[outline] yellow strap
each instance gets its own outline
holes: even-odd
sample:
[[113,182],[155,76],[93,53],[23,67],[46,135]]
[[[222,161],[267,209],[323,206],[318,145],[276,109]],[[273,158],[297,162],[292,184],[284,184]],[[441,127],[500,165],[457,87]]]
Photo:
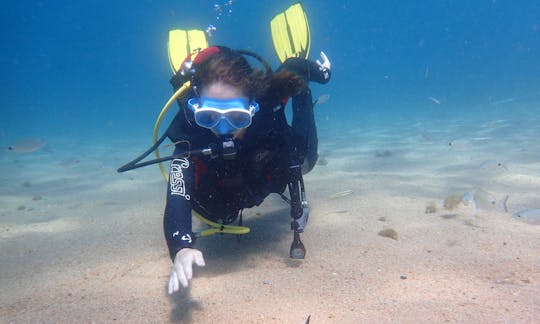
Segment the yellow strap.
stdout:
[[[190,81],[187,81],[173,94],[164,106],[159,114],[154,126],[153,137],[153,144],[155,144],[159,137],[159,129],[162,121],[167,112],[174,101],[185,92],[189,90],[190,85]],[[160,162],[158,165],[163,176],[168,183],[168,173],[162,163]],[[157,147],[154,152],[157,159],[161,158],[160,157],[159,147]]]
[[239,235],[246,234],[250,232],[250,228],[242,226],[226,225],[219,224],[207,219],[198,213],[194,210],[192,210],[192,214],[196,216],[200,220],[207,225],[211,227],[211,228],[201,231],[200,234],[201,237],[212,235],[217,233],[232,234]]

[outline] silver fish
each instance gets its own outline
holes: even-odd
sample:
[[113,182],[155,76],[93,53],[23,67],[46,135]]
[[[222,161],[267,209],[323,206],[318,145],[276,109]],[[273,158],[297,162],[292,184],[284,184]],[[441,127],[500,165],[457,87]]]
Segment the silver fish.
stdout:
[[19,153],[29,153],[37,151],[43,148],[47,145],[47,142],[42,139],[38,138],[27,138],[18,141],[7,147],[7,150],[12,152]]
[[540,209],[527,209],[529,210],[524,210],[514,213],[513,216],[514,217],[521,220],[531,224],[540,225]]
[[323,94],[316,99],[313,104],[315,105],[318,104],[323,104],[327,102],[330,98],[330,95],[328,94]]
[[438,98],[432,97],[428,97],[428,101],[429,100],[434,103],[434,104],[439,105],[441,104],[440,100],[436,99]]
[[481,210],[488,211],[493,211],[508,212],[507,203],[509,196],[505,195],[502,199],[498,200],[490,193],[482,189],[478,189],[475,193],[473,198],[476,208]]

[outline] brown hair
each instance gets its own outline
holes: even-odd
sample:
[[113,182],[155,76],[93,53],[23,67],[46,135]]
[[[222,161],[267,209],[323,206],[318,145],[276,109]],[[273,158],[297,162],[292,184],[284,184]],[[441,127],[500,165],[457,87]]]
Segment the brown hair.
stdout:
[[202,62],[196,65],[193,77],[193,83],[199,90],[206,86],[216,82],[220,82],[237,87],[250,99],[256,99],[262,105],[271,105],[272,107],[280,103],[283,98],[292,96],[297,94],[305,87],[305,82],[301,77],[294,73],[289,71],[280,71],[276,73],[268,74],[258,69],[253,69],[244,56],[238,52],[225,47],[220,47],[218,52],[212,55]]

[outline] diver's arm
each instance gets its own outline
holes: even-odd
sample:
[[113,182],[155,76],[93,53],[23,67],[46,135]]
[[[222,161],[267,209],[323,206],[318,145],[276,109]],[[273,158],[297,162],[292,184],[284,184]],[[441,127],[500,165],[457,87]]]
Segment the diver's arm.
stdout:
[[299,75],[309,82],[316,82],[321,84],[325,84],[329,82],[331,77],[331,65],[329,60],[327,56],[323,52],[322,51],[320,55],[322,61],[316,60],[316,62],[301,58],[289,58],[279,67],[278,71],[283,69],[297,73]]
[[[167,198],[164,216],[164,232],[167,243],[169,249],[170,257],[174,260],[176,253],[183,248],[192,248],[194,238],[192,231],[191,198],[193,193],[194,173],[194,167],[189,158],[180,158],[174,159],[171,163],[167,193]],[[180,148],[177,153],[175,149],[175,154],[182,152]]]
[[[194,166],[189,158],[181,158],[179,159],[174,159],[171,163],[164,220],[164,231],[173,265],[170,275],[168,286],[168,293],[171,294],[179,290],[180,286],[187,287],[193,275],[192,265],[204,266],[205,262],[201,251],[193,248],[194,238],[192,231],[191,200],[194,190]],[[176,148],[175,155],[183,152],[184,148]]]

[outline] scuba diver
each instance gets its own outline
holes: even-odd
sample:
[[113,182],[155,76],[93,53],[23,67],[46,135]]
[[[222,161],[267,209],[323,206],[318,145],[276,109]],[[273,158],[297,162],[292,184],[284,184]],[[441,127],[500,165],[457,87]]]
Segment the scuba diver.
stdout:
[[[195,237],[192,231],[192,209],[212,221],[228,224],[240,217],[243,209],[259,205],[271,193],[281,194],[289,187],[292,225],[295,235],[290,253],[292,258],[304,258],[305,249],[299,237],[308,219],[302,175],[312,169],[317,159],[317,136],[311,91],[308,86],[308,82],[327,83],[330,79],[331,62],[322,51],[320,61],[313,62],[302,58],[288,58],[275,73],[266,73],[252,68],[244,56],[247,52],[220,46],[211,46],[201,52],[192,61],[189,57],[184,63],[185,68],[170,79],[175,91],[187,78],[191,79],[191,91],[186,100],[179,101],[180,110],[168,129],[169,138],[176,144],[174,155],[182,156],[186,149],[186,142],[191,147],[211,147],[212,154],[176,158],[171,161],[164,221],[164,231],[171,258],[174,263],[169,282],[169,293],[179,290],[180,284],[185,288],[192,277],[192,264],[204,265],[203,253],[193,247]],[[287,122],[284,110],[289,97],[292,97],[293,116],[291,126]]]
[[[250,228],[242,226],[242,211],[261,204],[268,195],[275,192],[290,204],[291,226],[293,239],[290,250],[290,258],[304,259],[306,250],[300,238],[309,217],[309,209],[302,176],[313,168],[318,158],[317,149],[318,141],[313,109],[315,104],[312,98],[309,82],[324,84],[330,81],[331,63],[323,51],[315,62],[309,60],[310,38],[306,15],[300,3],[296,3],[272,19],[271,28],[274,47],[282,65],[274,72],[264,59],[250,51],[232,49],[224,46],[208,46],[203,30],[170,30],[169,35],[169,58],[174,75],[170,81],[175,92],[158,117],[154,130],[154,145],[140,156],[117,170],[121,172],[152,164],[158,163],[168,183],[163,223],[165,237],[173,264],[168,285],[169,295],[187,286],[193,275],[192,265],[204,266],[205,262],[201,251],[194,247],[196,238],[218,233],[247,234]],[[159,126],[164,115],[175,100],[180,108],[164,134],[158,139]],[[160,158],[158,147],[168,137],[175,146],[173,155]],[[193,232],[192,214],[211,227],[200,232]],[[293,111],[290,126],[285,115],[285,108],[291,97]],[[248,59],[259,61],[266,71],[252,67]],[[157,158],[146,162],[139,162],[154,151]],[[171,160],[168,175],[161,162]],[[238,219],[239,226],[229,225]],[[288,189],[288,198],[284,193]]]

